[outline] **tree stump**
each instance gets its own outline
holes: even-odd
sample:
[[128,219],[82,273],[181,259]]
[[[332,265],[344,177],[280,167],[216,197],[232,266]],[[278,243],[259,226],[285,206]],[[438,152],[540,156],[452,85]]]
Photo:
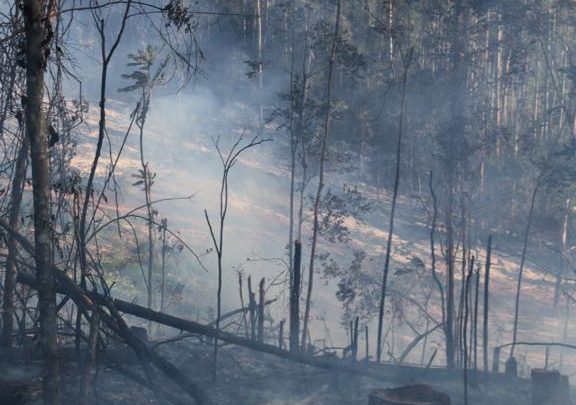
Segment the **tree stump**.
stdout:
[[451,400],[448,395],[438,391],[427,385],[423,385],[419,384],[390,389],[378,389],[373,391],[369,399],[369,405],[451,405]]
[[505,374],[512,377],[517,377],[518,375],[518,364],[515,358],[513,357],[509,357],[505,364]]
[[531,371],[532,387],[532,405],[563,405],[570,404],[570,392],[568,378],[562,375],[557,371],[541,369],[534,369]]

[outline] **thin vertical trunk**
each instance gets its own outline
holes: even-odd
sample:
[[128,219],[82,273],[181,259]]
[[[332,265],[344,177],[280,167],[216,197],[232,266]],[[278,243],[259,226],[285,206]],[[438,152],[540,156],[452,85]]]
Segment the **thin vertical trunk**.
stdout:
[[389,0],[388,19],[389,41],[389,57],[390,63],[392,63],[394,58],[394,0]]
[[248,279],[249,306],[250,328],[250,339],[254,341],[256,334],[256,305],[255,294],[252,289],[251,276],[249,276]]
[[488,322],[489,310],[489,292],[491,260],[492,242],[492,235],[490,235],[488,239],[487,246],[487,250],[485,267],[484,282],[484,295],[483,318],[483,361],[484,371],[488,372],[489,368],[488,361],[488,350],[489,328]]
[[284,319],[280,321],[279,328],[278,342],[278,346],[280,349],[284,349],[284,329],[285,321]]
[[446,310],[444,290],[442,283],[439,278],[436,269],[436,257],[435,236],[437,224],[438,211],[436,194],[433,185],[433,173],[430,171],[429,178],[429,188],[432,201],[432,222],[430,230],[430,239],[431,261],[431,268],[432,276],[438,288],[441,302],[442,320],[442,325],[445,325],[446,321]]
[[467,336],[468,328],[468,324],[470,309],[469,304],[470,280],[473,273],[474,261],[474,256],[471,257],[469,269],[465,277],[465,292],[464,297],[465,301],[463,319],[463,327],[462,331],[463,335],[463,370],[464,382],[463,380],[464,388],[464,405],[468,405],[468,372],[469,362]]
[[330,121],[332,97],[332,80],[336,55],[336,50],[340,28],[341,2],[342,1],[338,0],[337,4],[335,28],[334,29],[328,72],[326,88],[326,97],[324,109],[324,124],[321,142],[320,161],[319,176],[313,211],[313,228],[309,269],[309,274],[306,299],[301,342],[302,349],[306,350],[306,341],[308,334],[308,328],[313,287],[314,275],[314,268],[319,227],[319,214],[320,202],[324,185],[324,169],[327,151],[328,141],[330,130]]
[[263,343],[264,339],[264,325],[265,295],[265,278],[262,278],[259,284],[259,292],[258,315],[258,341]]
[[511,359],[513,357],[516,345],[514,344],[517,342],[518,322],[520,303],[521,288],[524,268],[527,251],[530,230],[532,225],[533,215],[536,196],[539,186],[540,180],[538,179],[532,193],[531,202],[528,217],[525,233],[520,266],[518,276],[516,292],[513,331],[513,343],[510,354]]
[[[563,324],[562,343],[565,344],[567,343],[568,335],[568,325],[570,318],[570,300],[567,296],[566,300],[566,304],[565,315]],[[562,371],[564,360],[565,349],[563,346],[561,349],[559,361],[559,371]]]
[[352,345],[352,357],[353,361],[357,361],[358,349],[358,344],[359,324],[359,317],[355,317],[353,324],[352,334],[353,338]]
[[[80,284],[83,289],[86,289],[86,281],[88,250],[87,252],[86,239],[88,230],[90,226],[87,220],[88,212],[92,194],[94,180],[99,162],[106,133],[106,104],[108,68],[112,57],[116,50],[123,35],[132,0],[127,0],[126,6],[122,20],[120,29],[109,51],[106,50],[106,45],[105,24],[103,19],[96,23],[100,38],[100,48],[102,65],[101,67],[100,88],[99,111],[98,137],[95,154],[92,162],[84,194],[84,200],[82,204],[82,209],[80,214],[78,230],[76,237],[78,246],[78,251],[80,270]],[[80,343],[80,333],[82,314],[77,310],[76,329],[77,329],[76,340],[76,346],[78,351]]]
[[[147,217],[148,247],[147,270],[147,309],[153,309],[153,293],[154,285],[153,281],[154,267],[154,234],[153,213],[151,197],[151,176],[149,169],[148,162],[145,161],[144,152],[144,129],[146,117],[144,111],[141,121],[138,123],[139,135],[140,163],[142,168],[143,184]],[[142,101],[144,106],[149,104],[149,95],[144,92]],[[151,324],[149,323],[148,331],[151,332]]]
[[[11,234],[9,233],[7,243],[8,256],[6,262],[6,270],[4,284],[4,293],[2,311],[2,333],[0,337],[0,345],[4,347],[10,347],[12,343],[14,312],[14,306],[17,268],[16,270],[17,246],[16,242]],[[29,140],[27,136],[23,136],[15,167],[11,190],[9,216],[9,224],[12,229],[17,231],[20,223],[20,210],[27,167],[27,162],[29,151]]]
[[446,239],[447,237],[445,259],[447,271],[446,304],[445,341],[446,339],[446,362],[449,369],[455,368],[455,355],[454,330],[454,255],[454,233],[452,213],[453,203],[453,189],[450,187],[448,191],[448,200],[446,212]]
[[369,361],[369,330],[367,324],[365,327],[365,360],[367,364]]
[[558,305],[560,297],[562,278],[563,278],[566,265],[565,253],[566,253],[568,230],[568,223],[570,207],[571,199],[567,197],[566,201],[564,214],[563,218],[561,238],[561,260],[560,269],[558,272],[556,279],[554,299],[554,308],[556,309]]
[[[445,149],[446,192],[447,196],[446,209],[446,249],[445,258],[447,275],[446,296],[446,323],[445,327],[446,347],[446,363],[448,368],[453,369],[456,365],[456,351],[460,336],[454,336],[456,330],[454,326],[455,304],[455,272],[456,250],[454,212],[456,206],[455,197],[461,177],[460,172],[462,163],[456,163],[465,157],[453,155],[454,149]],[[465,136],[466,121],[465,110],[467,73],[463,57],[466,45],[465,39],[466,13],[467,9],[463,6],[463,0],[453,0],[454,9],[452,17],[450,34],[452,38],[451,50],[452,80],[454,84],[453,92],[449,104],[451,125],[450,129],[455,140],[461,142],[458,137]]]
[[160,295],[161,293],[160,302],[160,312],[164,312],[165,300],[165,287],[166,265],[166,251],[167,247],[166,240],[167,218],[162,219],[162,230],[161,228],[162,235],[162,239],[161,262],[161,278]]
[[479,267],[476,272],[475,283],[474,309],[473,324],[473,361],[475,373],[478,368],[478,323],[479,305],[480,269]]
[[294,256],[293,277],[290,292],[290,333],[289,348],[291,352],[296,352],[299,348],[299,306],[300,296],[301,274],[301,242],[297,239],[295,243]]
[[458,309],[455,328],[457,340],[457,345],[456,349],[459,354],[458,359],[458,366],[463,365],[463,357],[465,354],[463,349],[464,345],[463,338],[464,340],[463,325],[465,304],[465,299],[467,299],[466,292],[466,277],[468,269],[467,266],[467,247],[465,234],[465,227],[462,225],[462,245],[461,268],[461,284],[460,297],[458,305]]
[[386,255],[383,273],[383,279],[381,289],[378,324],[377,341],[377,363],[380,363],[382,352],[382,342],[383,324],[385,303],[387,284],[391,255],[396,205],[399,189],[402,150],[403,130],[404,117],[406,98],[406,88],[408,71],[412,54],[412,49],[409,54],[408,59],[405,63],[402,81],[402,95],[400,111],[398,135],[397,139],[396,162],[396,167],[393,193],[386,251]]
[[240,272],[238,273],[239,287],[239,295],[241,304],[242,314],[242,320],[244,327],[246,335],[246,338],[249,339],[249,332],[248,323],[244,309],[245,308],[243,294],[243,280],[242,273]]
[[43,106],[44,72],[48,58],[47,41],[50,21],[46,19],[44,13],[47,2],[40,0],[24,0],[26,74],[26,103],[25,107],[26,125],[26,133],[29,139],[32,173],[34,220],[35,258],[36,273],[41,287],[38,292],[38,301],[40,328],[40,340],[44,356],[43,383],[43,396],[45,405],[55,405],[61,403],[60,384],[60,375],[58,355],[56,298],[54,276],[52,266],[52,222],[50,212],[50,165],[45,117]]
[[296,170],[296,159],[298,144],[298,139],[296,136],[295,123],[294,76],[294,55],[293,44],[292,47],[292,54],[290,72],[290,153],[290,178],[289,201],[289,232],[288,249],[289,271],[289,285],[292,286],[293,282],[293,256],[294,224],[294,206],[295,192]]
[[90,324],[90,332],[88,342],[88,346],[86,350],[86,355],[85,364],[82,371],[81,386],[80,385],[79,401],[81,405],[88,404],[90,403],[88,396],[89,391],[94,390],[94,380],[95,376],[92,375],[92,369],[94,366],[96,361],[98,337],[98,333],[100,325],[100,314],[96,309],[92,314],[92,318]]
[[256,0],[256,4],[257,34],[257,47],[258,69],[258,113],[259,125],[262,126],[264,121],[263,116],[262,98],[263,94],[263,72],[262,49],[263,44],[262,21],[262,11],[261,0]]

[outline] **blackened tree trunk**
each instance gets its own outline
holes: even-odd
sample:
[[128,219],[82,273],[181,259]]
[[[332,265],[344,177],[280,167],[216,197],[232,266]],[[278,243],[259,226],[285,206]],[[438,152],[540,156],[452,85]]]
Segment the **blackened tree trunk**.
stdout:
[[49,41],[51,36],[50,23],[45,17],[46,2],[42,0],[25,0],[24,5],[26,76],[26,98],[25,113],[26,133],[30,142],[33,193],[35,258],[36,273],[41,285],[38,295],[40,330],[40,340],[44,355],[43,387],[44,405],[60,404],[60,384],[57,339],[57,318],[55,285],[52,264],[52,231],[50,211],[50,165],[44,112],[42,107],[44,82],[44,72],[47,62]]
[[290,293],[290,329],[289,348],[291,352],[296,352],[299,348],[299,305],[300,295],[301,273],[301,242],[296,239],[294,252],[293,271],[292,283]]
[[483,319],[483,359],[484,371],[487,372],[488,370],[488,345],[489,329],[488,325],[489,305],[489,295],[490,273],[491,261],[492,239],[492,235],[490,235],[488,239],[486,261],[485,265],[484,286],[484,296]]
[[264,321],[265,299],[265,278],[262,278],[259,284],[259,293],[258,316],[258,342],[264,342]]
[[473,340],[472,344],[473,350],[473,360],[475,374],[478,367],[478,320],[479,304],[480,272],[480,268],[478,267],[475,274],[474,299],[474,304],[473,327]]

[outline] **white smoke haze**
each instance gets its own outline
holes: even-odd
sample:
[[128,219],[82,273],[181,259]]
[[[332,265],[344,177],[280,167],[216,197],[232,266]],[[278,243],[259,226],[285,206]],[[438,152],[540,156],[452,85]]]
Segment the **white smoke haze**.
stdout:
[[[241,136],[244,144],[253,138],[269,140],[243,153],[229,175],[229,203],[224,230],[222,314],[240,308],[239,273],[243,281],[243,306],[248,306],[248,276],[256,293],[261,277],[266,279],[266,299],[275,301],[266,308],[266,326],[275,329],[266,342],[276,345],[279,323],[285,320],[284,337],[288,336],[288,243],[290,183],[289,134],[278,120],[267,120],[288,103],[280,97],[290,86],[290,68],[281,69],[265,60],[262,98],[265,124],[259,125],[257,80],[249,76],[251,58],[244,38],[238,38],[223,25],[227,17],[204,16],[194,31],[205,58],[199,58],[199,71],[186,81],[181,67],[168,63],[169,83],[153,88],[144,129],[144,159],[155,176],[151,195],[158,222],[165,218],[172,234],[166,256],[166,296],[164,312],[206,324],[215,322],[218,264],[205,215],[206,211],[217,231],[223,166],[216,144],[225,155]],[[310,324],[310,341],[319,349],[326,347],[340,356],[350,343],[350,318],[361,316],[358,358],[365,356],[364,326],[369,329],[371,359],[375,358],[378,296],[369,297],[372,290],[379,291],[384,266],[391,205],[393,179],[366,175],[360,165],[382,166],[385,174],[396,163],[375,151],[359,158],[343,140],[330,145],[331,158],[324,193],[357,190],[372,208],[369,212],[342,219],[351,234],[348,243],[333,243],[319,237],[318,253],[330,255],[326,262],[317,263]],[[431,213],[426,174],[418,173],[418,188],[402,184],[396,215],[384,329],[385,336],[384,359],[395,363],[417,335],[433,328],[442,318],[440,298],[431,275],[430,235]],[[496,233],[492,254],[489,326],[490,330],[489,359],[497,346],[511,342],[515,292],[522,248],[523,215],[498,218],[498,202],[510,196],[484,195],[471,203],[474,218],[467,243],[483,273],[486,256],[486,230]],[[576,326],[564,320],[573,317],[567,303],[574,298],[562,296],[559,307],[553,308],[558,256],[544,235],[532,235],[525,268],[518,341],[576,344]],[[79,80],[67,75],[63,90],[68,101],[81,97],[90,105],[83,122],[70,134],[77,146],[71,167],[79,171],[85,184],[95,152],[99,121],[100,47],[92,16],[78,13],[65,51],[72,55],[69,68]],[[314,384],[303,389],[307,396],[289,395],[308,380],[305,372],[292,364],[266,364],[266,357],[236,348],[225,348],[222,364],[235,365],[252,356],[255,364],[245,365],[251,376],[261,376],[259,404],[313,404],[334,399],[334,386],[357,394],[364,404],[369,389],[387,385],[370,379],[313,371]],[[141,93],[118,91],[132,82],[122,76],[132,72],[128,56],[150,44],[158,53],[158,60],[169,53],[149,24],[130,24],[110,65],[107,89],[107,135],[95,182],[96,192],[101,191],[112,161],[117,157]],[[97,237],[103,268],[112,296],[146,306],[146,221],[141,217],[121,222],[121,237],[114,221]],[[430,104],[440,104],[454,95],[453,83],[409,83],[407,99],[406,142],[414,155],[436,156],[440,147],[434,144],[432,124],[423,124]],[[144,193],[135,176],[141,168],[138,127],[133,125],[113,177],[119,188],[108,186],[100,225],[145,203]],[[516,351],[520,375],[527,377],[534,368],[558,369],[570,377],[576,374],[576,351],[557,347],[519,346]],[[396,146],[397,116],[376,111],[398,111],[397,99],[384,94],[371,107],[373,134],[388,157]],[[445,337],[440,326],[402,360],[408,364],[440,366],[445,365]],[[356,252],[365,252],[360,272],[366,285],[348,309],[336,293],[342,290],[331,264],[339,266],[340,275],[352,272]],[[206,384],[209,354],[205,346],[195,346],[191,354],[184,343],[172,355],[195,378]],[[319,177],[314,174],[305,193],[302,270],[304,279],[301,307],[303,311],[310,256],[312,203]],[[160,310],[161,232],[155,227],[154,308]],[[490,188],[502,181],[514,182],[518,174],[487,164],[483,187]],[[337,131],[344,127],[355,102],[367,102],[359,97],[340,106],[337,93],[334,102],[340,109],[331,123]],[[439,224],[437,234],[437,272],[445,278],[442,247],[445,229]],[[119,25],[118,14],[109,13],[106,29],[108,47]],[[159,327],[151,333],[155,339],[179,336],[179,331]],[[370,55],[368,74],[383,67],[382,55]],[[462,258],[456,258],[456,302],[460,297]],[[224,372],[214,391],[226,391],[233,378]],[[32,212],[31,189],[27,185],[22,211]],[[448,128],[450,113],[441,110],[434,118]],[[501,371],[509,353],[509,347],[501,352],[499,365]],[[218,6],[202,1],[197,7],[214,11]],[[229,330],[241,335],[243,326],[231,323]],[[131,325],[146,326],[142,320],[127,316]],[[402,170],[408,172],[409,166],[412,155],[404,157]],[[347,80],[342,68],[336,80]],[[316,48],[312,61],[323,57]],[[478,361],[482,366],[482,350],[479,344]],[[351,17],[343,24],[352,31]],[[350,133],[351,143],[362,134]],[[315,9],[311,21],[323,13]],[[145,216],[145,206],[135,213]]]
[[[253,106],[254,82],[244,75],[246,55],[234,54],[227,45],[206,54],[207,59],[201,68],[206,72],[178,93],[169,88],[160,88],[153,94],[145,129],[145,158],[157,176],[152,193],[153,199],[193,195],[190,201],[162,202],[157,207],[161,216],[168,218],[170,226],[201,255],[208,272],[200,268],[193,257],[184,251],[177,260],[180,276],[189,282],[183,290],[186,306],[169,308],[179,314],[194,313],[209,321],[215,307],[216,265],[208,229],[204,216],[205,208],[213,221],[217,218],[222,167],[214,145],[218,140],[225,152],[243,132],[248,138],[257,134],[257,112]],[[270,123],[259,136],[274,140],[247,152],[230,174],[230,204],[225,231],[223,312],[240,307],[237,270],[243,271],[245,283],[250,274],[254,289],[262,276],[268,281],[286,280],[289,170],[285,146],[287,135]],[[363,186],[375,210],[365,222],[350,222],[354,235],[350,247],[322,244],[321,249],[332,251],[344,267],[349,263],[353,246],[365,249],[375,273],[382,269],[390,197]],[[414,256],[423,259],[429,267],[429,256],[427,220],[418,201],[402,198],[394,242],[393,268],[401,268]],[[539,264],[528,262],[526,278],[525,313],[520,320],[520,331],[535,331],[543,342],[555,339],[564,315],[550,312],[547,304],[553,283],[548,281],[546,289],[541,288],[540,273],[533,270]],[[342,308],[335,296],[336,285],[318,274],[313,306],[312,340],[329,338],[328,346],[342,347],[347,345],[349,332],[342,327]],[[507,293],[513,286],[518,263],[516,258],[496,252],[493,258],[493,311],[491,315],[493,344],[508,342],[508,328],[513,310],[513,301]],[[137,130],[133,129],[118,171],[121,185],[121,204],[127,210],[143,203],[143,194],[130,185],[139,166]],[[135,105],[135,96],[117,93],[111,84],[108,125],[115,154],[129,122],[128,117]],[[287,318],[286,284],[272,286],[269,297],[280,298],[269,310],[276,323]],[[266,99],[278,104],[279,89],[285,87],[288,78],[266,72]],[[411,330],[401,322],[397,325],[401,331],[395,345],[400,348],[410,342]],[[93,134],[97,129],[96,99],[94,95],[86,125]],[[93,153],[93,143],[81,144],[78,161],[84,161],[83,169]],[[442,335],[437,333],[431,336],[427,356],[436,348],[441,359]],[[355,182],[354,174],[340,176],[328,186],[335,188]],[[543,352],[530,350],[529,364],[543,364]],[[241,72],[232,77],[221,78],[222,62],[228,63],[226,71]],[[114,69],[111,83],[123,83]],[[305,273],[308,259],[305,243],[303,260]],[[483,257],[482,241],[478,240],[477,251]],[[392,276],[392,286],[405,280]],[[421,354],[413,353],[410,358],[417,363]],[[375,331],[376,323],[370,322],[370,329]],[[566,364],[571,355],[565,352]],[[167,264],[169,273],[174,264]],[[535,253],[532,257],[546,257]],[[510,249],[519,249],[513,243]],[[542,329],[543,322],[550,323]]]

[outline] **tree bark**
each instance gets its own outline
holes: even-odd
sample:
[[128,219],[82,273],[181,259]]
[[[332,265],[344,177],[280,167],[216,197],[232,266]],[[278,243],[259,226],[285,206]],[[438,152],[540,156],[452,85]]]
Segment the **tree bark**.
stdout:
[[52,226],[50,212],[50,166],[43,100],[44,76],[48,55],[48,47],[51,35],[50,23],[45,17],[46,2],[42,0],[24,0],[26,75],[26,100],[25,111],[26,132],[29,139],[32,171],[35,252],[35,267],[40,286],[38,293],[38,301],[40,328],[40,341],[44,356],[43,379],[43,396],[45,405],[55,405],[61,403],[59,362],[58,357],[56,295],[53,270],[52,241]]

